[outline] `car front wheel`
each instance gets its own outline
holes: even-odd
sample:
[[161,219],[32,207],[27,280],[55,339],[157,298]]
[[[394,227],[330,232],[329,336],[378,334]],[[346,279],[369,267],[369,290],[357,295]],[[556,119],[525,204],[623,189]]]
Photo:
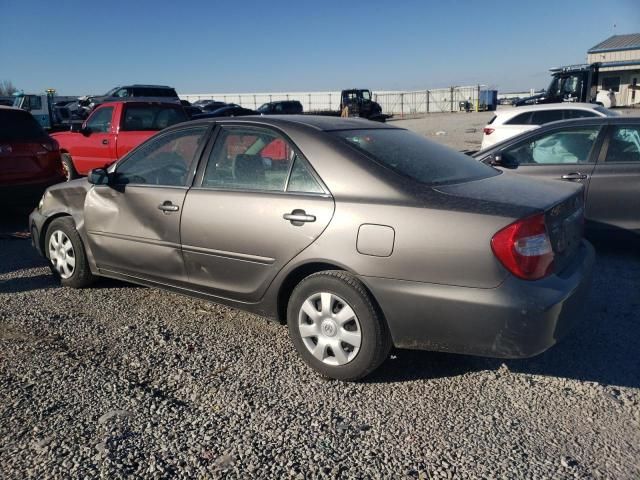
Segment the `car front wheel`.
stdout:
[[289,301],[287,315],[289,333],[296,350],[307,364],[324,376],[336,379],[350,381],[363,378],[377,368],[386,358],[391,347],[391,339],[384,318],[364,286],[358,279],[343,271],[325,271],[310,276],[301,281],[294,290]]
[[45,241],[45,251],[52,271],[60,280],[62,285],[77,288],[83,288],[89,286],[94,280],[88,264],[83,243],[75,227],[75,223],[71,217],[62,217],[52,221],[47,230]]

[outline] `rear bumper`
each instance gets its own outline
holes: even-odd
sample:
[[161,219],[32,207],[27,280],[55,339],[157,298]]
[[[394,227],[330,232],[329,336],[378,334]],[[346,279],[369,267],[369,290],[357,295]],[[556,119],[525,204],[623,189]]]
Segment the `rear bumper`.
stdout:
[[593,247],[584,240],[578,254],[562,273],[539,281],[524,281],[511,276],[495,289],[482,289],[422,283],[370,277],[361,277],[379,303],[387,320],[395,346],[402,348],[422,349],[503,358],[526,358],[542,353],[560,340],[581,317],[581,313],[590,284],[595,255]]
[[0,185],[0,200],[6,202],[11,202],[12,205],[18,206],[35,207],[47,188],[58,183],[65,181],[65,177],[54,177],[41,182],[31,183],[4,185]]

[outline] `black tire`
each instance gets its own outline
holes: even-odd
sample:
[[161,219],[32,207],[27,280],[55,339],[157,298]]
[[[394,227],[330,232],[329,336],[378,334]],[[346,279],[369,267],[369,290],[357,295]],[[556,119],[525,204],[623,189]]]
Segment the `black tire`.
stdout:
[[[88,263],[84,246],[81,238],[75,227],[75,224],[72,218],[68,216],[54,219],[48,227],[45,238],[44,251],[49,261],[50,268],[54,275],[60,279],[62,285],[74,288],[83,288],[87,287],[93,283],[95,278],[91,272]],[[51,258],[50,245],[52,234],[62,232],[70,242],[73,249],[74,266],[69,277],[65,279],[59,270],[55,266]]]
[[64,152],[61,156],[61,160],[66,179],[69,181],[78,178],[79,176],[74,166],[71,156]]
[[[295,288],[289,300],[287,312],[287,320],[290,338],[301,357],[308,365],[325,377],[347,381],[353,381],[365,377],[382,364],[387,357],[392,345],[391,337],[382,314],[363,284],[353,276],[343,271],[324,271],[309,276],[300,282]],[[314,356],[303,340],[299,325],[300,321],[299,317],[304,301],[324,291],[341,299],[355,312],[361,337],[359,349],[351,360],[341,365],[330,365]],[[317,344],[319,338],[306,337]],[[335,308],[344,308],[338,301]]]

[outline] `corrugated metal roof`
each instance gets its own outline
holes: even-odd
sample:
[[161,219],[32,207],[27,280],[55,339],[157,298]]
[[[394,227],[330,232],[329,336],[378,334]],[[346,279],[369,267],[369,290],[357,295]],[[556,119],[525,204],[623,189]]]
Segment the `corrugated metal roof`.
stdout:
[[615,35],[612,36],[588,50],[588,53],[593,53],[624,50],[635,49],[640,49],[640,33],[633,34]]

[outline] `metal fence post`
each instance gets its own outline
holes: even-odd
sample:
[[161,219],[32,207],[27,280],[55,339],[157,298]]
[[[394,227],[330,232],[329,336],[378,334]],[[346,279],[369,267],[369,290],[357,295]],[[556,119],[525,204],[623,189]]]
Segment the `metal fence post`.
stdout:
[[404,93],[402,93],[400,94],[401,112],[401,118],[405,117],[404,116]]
[[257,101],[255,93],[253,96],[254,102],[254,109],[257,109]]
[[309,93],[308,98],[308,109],[311,110],[311,93]]
[[451,112],[454,112],[454,86],[450,87],[450,106]]
[[480,85],[478,85],[477,88],[476,108],[476,112],[479,112],[480,94]]
[[430,104],[429,100],[430,94],[429,90],[426,90],[426,113],[429,113],[430,111]]

